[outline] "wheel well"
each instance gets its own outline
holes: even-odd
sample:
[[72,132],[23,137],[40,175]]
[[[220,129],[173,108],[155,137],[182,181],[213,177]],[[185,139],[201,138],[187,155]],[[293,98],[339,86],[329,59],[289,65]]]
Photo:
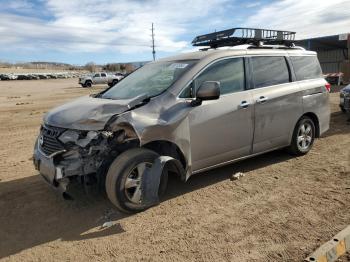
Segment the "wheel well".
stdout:
[[317,115],[313,113],[309,112],[307,113],[306,113],[302,116],[306,116],[310,118],[311,118],[314,123],[315,127],[315,136],[317,139],[320,135],[320,131],[319,122]]
[[156,152],[160,155],[163,155],[170,156],[180,161],[180,162],[185,170],[186,168],[186,159],[184,155],[178,146],[171,142],[162,140],[160,141],[153,141],[146,144],[143,147],[147,148]]

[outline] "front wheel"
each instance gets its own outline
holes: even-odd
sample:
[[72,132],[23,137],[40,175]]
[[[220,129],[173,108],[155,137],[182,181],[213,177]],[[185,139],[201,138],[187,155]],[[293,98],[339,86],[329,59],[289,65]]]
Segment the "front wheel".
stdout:
[[308,153],[311,149],[312,148],[315,137],[315,125],[311,118],[304,116],[298,122],[294,130],[291,144],[288,149],[289,152],[294,155],[304,155]]
[[[120,155],[114,160],[109,169],[106,178],[106,184],[105,184],[107,195],[111,202],[120,210],[126,212],[137,212],[145,210],[147,208],[142,201],[142,195],[141,180],[146,170],[151,168],[153,163],[159,156],[156,152],[142,148],[137,148],[135,149],[127,150]],[[164,193],[167,182],[167,174],[165,171],[161,177],[158,194],[160,195]]]

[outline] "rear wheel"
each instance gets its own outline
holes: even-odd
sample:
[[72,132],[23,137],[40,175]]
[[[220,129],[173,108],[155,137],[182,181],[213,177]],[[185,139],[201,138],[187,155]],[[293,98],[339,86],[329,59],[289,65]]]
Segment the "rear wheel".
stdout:
[[117,81],[116,79],[112,81],[112,86],[116,85],[118,83],[118,79]]
[[308,153],[311,149],[312,148],[315,137],[315,125],[311,118],[304,116],[298,122],[293,133],[293,136],[291,144],[288,149],[291,154],[295,155],[303,155]]
[[[155,159],[160,156],[156,152],[142,148],[137,148],[126,151],[116,158],[111,165],[108,171],[105,184],[108,197],[112,203],[122,211],[127,212],[136,212],[145,210],[146,206],[142,202],[142,193],[141,180],[146,170],[151,168]],[[158,194],[161,195],[165,192],[167,181],[167,172],[163,172],[160,182]]]
[[91,81],[87,81],[86,83],[85,81],[85,86],[89,88],[92,87],[92,82]]

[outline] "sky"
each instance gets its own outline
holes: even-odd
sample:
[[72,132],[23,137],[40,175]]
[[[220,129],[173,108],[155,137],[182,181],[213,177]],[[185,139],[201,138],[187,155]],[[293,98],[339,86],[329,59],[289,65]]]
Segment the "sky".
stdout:
[[241,1],[235,0],[128,0],[0,0],[0,61],[16,62],[39,61],[48,61],[61,62],[82,65],[92,61],[99,64],[118,62],[146,61],[152,59],[151,46],[151,24],[154,23],[155,31],[156,57],[159,58],[193,50],[191,43],[194,36],[235,27],[252,27],[296,31],[298,39],[350,32],[350,0],[282,0],[278,1],[264,0]]

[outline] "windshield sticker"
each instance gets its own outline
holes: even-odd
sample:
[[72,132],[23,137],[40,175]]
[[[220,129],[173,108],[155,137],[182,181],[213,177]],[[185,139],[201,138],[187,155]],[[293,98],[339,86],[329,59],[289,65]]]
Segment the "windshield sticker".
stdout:
[[188,65],[189,64],[178,63],[174,63],[168,66],[170,67],[168,68],[173,69],[183,69],[187,67]]

